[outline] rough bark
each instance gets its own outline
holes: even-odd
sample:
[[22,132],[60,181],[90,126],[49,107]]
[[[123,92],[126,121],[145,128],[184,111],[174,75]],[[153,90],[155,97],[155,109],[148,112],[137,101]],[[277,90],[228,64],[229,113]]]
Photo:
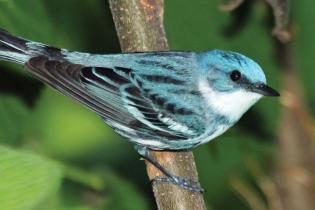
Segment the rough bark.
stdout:
[[[110,0],[110,5],[119,39],[122,51],[127,52],[142,51],[164,51],[168,50],[168,45],[163,25],[163,0]],[[161,210],[166,210],[179,209],[183,210],[194,209],[194,210],[205,209],[205,204],[201,193],[192,192],[171,184],[166,184],[153,184],[153,190],[158,208]],[[151,151],[151,153],[159,162],[162,165],[173,174],[179,176],[192,180],[197,181],[198,177],[192,152],[165,152]],[[156,177],[160,177],[164,175],[152,165],[147,162],[147,172],[151,181]]]

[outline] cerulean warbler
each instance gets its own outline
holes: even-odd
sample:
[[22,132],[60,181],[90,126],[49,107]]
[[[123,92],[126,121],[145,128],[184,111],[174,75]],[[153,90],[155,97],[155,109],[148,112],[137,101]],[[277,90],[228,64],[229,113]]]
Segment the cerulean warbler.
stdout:
[[51,47],[14,36],[3,30],[0,30],[0,59],[14,62],[24,65],[31,74],[65,94],[70,96],[87,106],[94,111],[110,126],[118,133],[137,145],[138,152],[162,171],[170,182],[191,190],[201,190],[197,183],[174,176],[167,171],[149,154],[148,149],[157,150],[177,150],[190,149],[207,142],[220,135],[237,122],[244,113],[263,96],[278,96],[279,94],[267,85],[264,73],[258,64],[243,55],[237,53],[218,50],[203,52],[154,52],[113,54],[103,55],[75,52]]

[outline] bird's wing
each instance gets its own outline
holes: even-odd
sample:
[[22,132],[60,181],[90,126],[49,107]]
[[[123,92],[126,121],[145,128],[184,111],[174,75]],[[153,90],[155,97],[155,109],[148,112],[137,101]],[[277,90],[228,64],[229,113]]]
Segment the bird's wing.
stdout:
[[[189,89],[185,81],[175,78],[159,75],[145,74],[140,74],[130,68],[125,68],[117,66],[112,68],[98,67],[88,67],[70,63],[64,60],[51,60],[44,56],[39,56],[29,60],[26,65],[35,75],[41,79],[65,94],[69,95],[83,103],[99,114],[106,122],[118,132],[126,137],[138,139],[148,139],[152,140],[156,139],[175,140],[184,140],[189,139],[199,134],[200,122],[198,121],[199,116],[192,107],[186,106],[183,98],[178,98],[179,94],[185,94],[185,98],[196,101],[194,97],[198,97],[198,93]],[[194,125],[199,125],[198,130]]]

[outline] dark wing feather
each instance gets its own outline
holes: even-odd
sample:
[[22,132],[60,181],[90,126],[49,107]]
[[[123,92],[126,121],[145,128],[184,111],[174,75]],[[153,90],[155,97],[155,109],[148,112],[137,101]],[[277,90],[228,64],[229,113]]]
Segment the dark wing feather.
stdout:
[[44,56],[39,56],[31,59],[25,64],[28,69],[30,69],[31,73],[33,74],[41,80],[47,83],[58,90],[66,95],[68,95],[81,102],[96,112],[101,116],[105,118],[119,119],[122,117],[116,116],[120,113],[116,113],[110,105],[97,97],[92,95],[88,93],[86,89],[80,82],[80,72],[84,66],[70,63],[66,61],[61,60],[50,60]]
[[26,63],[26,67],[35,75],[61,92],[72,97],[81,102],[93,110],[98,114],[111,126],[118,132],[123,135],[130,138],[137,138],[154,140],[158,137],[163,137],[167,140],[184,140],[188,138],[186,134],[175,131],[169,128],[169,125],[162,121],[160,117],[169,117],[166,112],[162,112],[155,107],[151,100],[156,98],[155,103],[158,105],[165,102],[157,96],[152,96],[141,89],[141,81],[136,79],[131,69],[119,67],[114,69],[98,67],[86,67],[82,65],[73,64],[63,60],[51,60],[44,56],[39,56],[31,59]]
[[[87,87],[90,93],[104,99],[108,98],[108,92],[111,91],[115,95],[111,96],[112,100],[112,107],[121,107],[127,110],[129,115],[135,118],[133,122],[126,124],[119,124],[122,126],[126,126],[125,130],[133,129],[134,134],[130,133],[126,134],[122,129],[121,133],[136,138],[146,138],[152,140],[156,139],[158,133],[170,140],[183,140],[188,137],[184,134],[170,129],[168,124],[166,124],[161,120],[162,116],[162,112],[154,107],[152,101],[148,98],[146,96],[145,90],[141,89],[141,81],[137,80],[132,70],[120,67],[118,68],[88,67],[82,69],[81,74],[81,80]],[[117,129],[116,121],[112,121],[105,118],[105,121],[113,127]],[[117,99],[113,100],[116,95]]]

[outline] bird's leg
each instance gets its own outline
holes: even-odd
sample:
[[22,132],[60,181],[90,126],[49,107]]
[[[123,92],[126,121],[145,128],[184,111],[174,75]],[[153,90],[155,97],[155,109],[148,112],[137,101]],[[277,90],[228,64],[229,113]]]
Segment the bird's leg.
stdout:
[[153,165],[163,173],[166,177],[154,178],[156,179],[150,180],[154,183],[171,183],[179,186],[185,189],[190,190],[196,192],[201,192],[205,191],[201,188],[199,183],[191,180],[189,180],[176,176],[173,175],[160,164],[150,153],[148,148],[143,146],[137,145],[136,144],[135,148],[137,151],[142,157]]

